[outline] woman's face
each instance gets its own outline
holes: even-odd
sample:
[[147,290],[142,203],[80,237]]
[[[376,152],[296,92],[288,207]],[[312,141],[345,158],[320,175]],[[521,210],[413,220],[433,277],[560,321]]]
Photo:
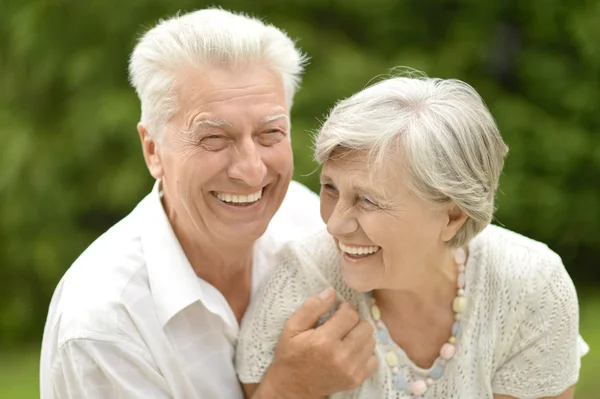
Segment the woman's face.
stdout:
[[350,287],[363,292],[375,289],[400,289],[404,287],[413,287],[420,282],[425,284],[433,273],[440,270],[440,263],[447,259],[448,249],[446,244],[449,235],[454,235],[449,230],[451,225],[449,213],[444,209],[436,208],[412,194],[406,183],[407,175],[400,162],[391,161],[375,175],[369,173],[368,155],[360,152],[335,153],[324,165],[321,176],[321,215],[330,233],[335,239],[343,259],[343,277]]

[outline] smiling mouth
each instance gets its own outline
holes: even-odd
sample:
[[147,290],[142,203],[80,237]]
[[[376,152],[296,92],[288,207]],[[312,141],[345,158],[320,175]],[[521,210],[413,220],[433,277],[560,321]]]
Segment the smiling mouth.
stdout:
[[258,191],[254,193],[248,194],[240,194],[220,192],[215,191],[211,192],[213,196],[222,202],[228,205],[233,206],[241,207],[253,205],[261,199],[264,191],[264,187]]
[[351,259],[361,259],[369,257],[378,253],[381,247],[377,246],[354,246],[346,245],[340,242],[339,243],[339,247],[343,255]]

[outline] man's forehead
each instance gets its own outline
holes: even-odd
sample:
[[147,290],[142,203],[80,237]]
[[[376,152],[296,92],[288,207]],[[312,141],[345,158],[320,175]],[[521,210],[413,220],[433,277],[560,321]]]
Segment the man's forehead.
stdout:
[[199,66],[180,68],[176,73],[174,88],[180,101],[193,103],[199,101],[207,103],[234,100],[238,97],[242,99],[246,97],[271,97],[285,105],[285,90],[282,79],[278,74],[274,74],[270,69],[258,64],[252,64],[244,66],[229,66],[204,64]]

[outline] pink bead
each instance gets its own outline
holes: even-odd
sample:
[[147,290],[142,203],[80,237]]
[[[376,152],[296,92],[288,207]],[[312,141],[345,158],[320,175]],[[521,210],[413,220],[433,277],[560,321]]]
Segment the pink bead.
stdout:
[[443,359],[448,360],[449,360],[454,356],[456,349],[455,345],[449,343],[445,343],[440,350],[440,355]]
[[432,378],[428,378],[426,381],[426,383],[429,387],[430,386],[434,384],[434,380]]
[[464,288],[465,286],[466,281],[466,277],[465,273],[460,273],[458,277],[457,284],[459,289]]
[[376,322],[376,326],[380,329],[383,328],[383,324],[381,320],[380,320]]
[[464,249],[465,248],[458,248],[455,253],[454,259],[455,257],[455,261],[458,265],[462,265],[465,263],[466,259],[466,253]]
[[427,391],[427,385],[425,381],[421,380],[415,380],[411,385],[411,391],[413,395],[419,396],[423,394]]

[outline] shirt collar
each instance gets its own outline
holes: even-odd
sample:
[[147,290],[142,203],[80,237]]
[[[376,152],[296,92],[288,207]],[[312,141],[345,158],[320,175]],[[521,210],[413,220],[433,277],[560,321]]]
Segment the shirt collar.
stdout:
[[[226,323],[231,324],[232,313],[224,297],[211,285],[197,276],[187,258],[174,232],[162,205],[161,198],[160,181],[156,181],[152,191],[143,201],[141,225],[143,229],[140,233],[148,274],[149,285],[155,304],[158,317],[163,326],[175,315],[193,303],[199,301],[210,311],[220,316]],[[233,316],[233,321],[237,328],[237,322]]]

